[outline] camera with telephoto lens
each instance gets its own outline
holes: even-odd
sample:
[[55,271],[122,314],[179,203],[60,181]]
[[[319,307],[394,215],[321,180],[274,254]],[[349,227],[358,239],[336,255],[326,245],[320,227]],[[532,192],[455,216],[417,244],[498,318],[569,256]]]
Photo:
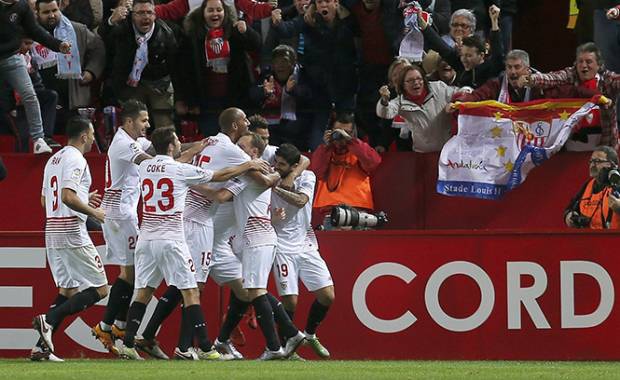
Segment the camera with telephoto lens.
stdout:
[[387,216],[384,211],[373,214],[359,210],[347,205],[334,206],[331,212],[330,220],[332,226],[337,227],[351,226],[352,227],[373,227],[380,226],[388,222]]
[[611,168],[603,168],[599,171],[598,178],[598,182],[605,186],[611,187],[614,193],[614,196],[618,197],[620,193],[620,172],[616,166]]
[[590,225],[591,219],[582,215],[577,213],[573,213],[570,217],[570,220],[573,225],[577,228],[588,228]]
[[346,139],[343,133],[337,130],[331,133],[331,139],[335,141],[340,140]]

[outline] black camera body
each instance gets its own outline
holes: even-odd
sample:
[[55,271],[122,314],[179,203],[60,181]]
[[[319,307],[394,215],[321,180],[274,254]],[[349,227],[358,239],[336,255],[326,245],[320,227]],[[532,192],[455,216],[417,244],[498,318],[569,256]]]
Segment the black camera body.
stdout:
[[575,213],[571,215],[570,219],[572,224],[577,228],[589,228],[591,219],[580,214]]
[[610,187],[615,191],[620,192],[620,172],[617,167],[612,167],[610,168],[604,168],[600,169],[598,176],[598,180],[602,185]]
[[345,137],[340,131],[336,130],[337,131],[332,132],[331,137],[332,140],[336,141],[345,139]]

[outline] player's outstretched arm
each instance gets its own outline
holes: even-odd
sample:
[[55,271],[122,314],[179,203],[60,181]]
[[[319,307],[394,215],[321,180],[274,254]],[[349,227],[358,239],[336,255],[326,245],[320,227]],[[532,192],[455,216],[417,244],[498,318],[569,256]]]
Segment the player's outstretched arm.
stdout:
[[305,194],[292,191],[285,189],[280,186],[276,186],[273,191],[279,196],[286,202],[298,208],[304,207],[309,200],[309,197]]
[[279,182],[281,178],[278,172],[268,173],[270,174],[264,174],[260,172],[256,171],[252,171],[247,174],[258,184],[266,188],[275,186]]
[[196,191],[202,195],[212,200],[222,203],[232,200],[233,196],[233,193],[226,189],[213,189],[204,184],[202,185],[197,185],[191,186],[192,190]]
[[259,159],[255,159],[233,167],[230,167],[216,171],[213,175],[211,181],[216,182],[221,182],[226,181],[232,178],[243,174],[251,170],[255,170],[264,173],[269,173],[270,168],[267,162],[263,160]]
[[208,139],[203,139],[203,140],[191,143],[185,143],[181,145],[181,152],[179,156],[174,158],[176,161],[186,163],[191,163],[195,155],[200,153],[206,147],[208,143]]
[[62,202],[68,207],[75,211],[91,216],[98,220],[99,222],[104,223],[105,214],[102,208],[94,208],[83,202],[80,199],[75,191],[69,188],[63,188],[61,195]]

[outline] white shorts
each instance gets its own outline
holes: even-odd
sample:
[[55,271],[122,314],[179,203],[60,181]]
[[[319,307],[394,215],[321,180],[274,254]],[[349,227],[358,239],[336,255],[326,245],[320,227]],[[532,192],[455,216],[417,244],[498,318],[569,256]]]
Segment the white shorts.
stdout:
[[242,262],[243,288],[250,289],[266,289],[267,287],[270,272],[274,262],[276,247],[272,245],[267,246],[253,247],[244,248],[242,254]]
[[333,280],[325,262],[317,250],[294,254],[284,254],[277,251],[273,268],[274,279],[280,296],[295,295],[299,295],[298,284],[300,278],[307,289],[312,292],[334,284]]
[[106,253],[105,264],[108,265],[134,266],[134,253],[137,242],[139,232],[137,219],[128,219],[122,220],[110,219],[106,219],[102,226],[103,233],[106,244]]
[[213,227],[212,222],[206,225],[189,220],[184,220],[184,229],[186,242],[191,256],[196,268],[196,274],[195,272],[196,281],[202,283],[206,282],[208,275],[208,271],[207,264],[210,260],[212,255],[213,241]]
[[102,261],[97,251],[93,245],[83,246],[85,247],[73,248],[50,248],[46,249],[48,262],[55,282],[57,287],[62,288],[79,288],[99,287],[108,284]]
[[206,261],[208,275],[220,286],[232,281],[242,279],[242,264],[240,259],[233,253],[231,245],[231,238],[234,232],[234,226],[230,226],[221,232],[218,230],[219,234],[214,236],[212,254]]
[[189,289],[197,287],[195,276],[196,268],[185,242],[183,241],[159,240],[139,240],[136,248],[135,283],[135,288],[140,289],[148,287],[157,288],[161,283],[162,279],[166,280],[167,285],[172,285],[180,289]]

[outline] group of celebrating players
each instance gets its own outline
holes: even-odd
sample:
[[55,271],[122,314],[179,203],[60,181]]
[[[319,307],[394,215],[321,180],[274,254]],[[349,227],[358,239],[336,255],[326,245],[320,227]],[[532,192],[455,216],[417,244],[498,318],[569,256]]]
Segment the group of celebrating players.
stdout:
[[[41,337],[31,352],[31,360],[63,361],[55,354],[52,335],[64,318],[90,307],[108,295],[108,282],[102,261],[87,232],[86,219],[91,217],[101,222],[106,245],[106,264],[120,265],[120,274],[109,291],[109,299],[102,321],[92,328],[92,333],[108,351],[122,358],[141,360],[140,351],[158,359],[169,359],[154,337],[165,318],[182,302],[182,320],[174,358],[188,360],[219,360],[244,359],[229,338],[250,305],[254,308],[257,322],[265,338],[266,349],[259,359],[267,360],[300,358],[295,352],[301,344],[308,344],[322,359],[331,356],[317,338],[316,331],[334,300],[334,285],[328,269],[318,250],[318,245],[310,224],[312,203],[316,178],[307,168],[310,162],[293,145],[269,146],[265,138],[248,130],[250,123],[243,111],[237,108],[226,109],[219,116],[220,133],[196,143],[181,144],[173,128],[158,128],[146,139],[149,120],[146,106],[137,100],[124,103],[121,115],[122,125],[116,133],[107,153],[105,187],[103,198],[96,191],[90,192],[91,176],[84,154],[90,150],[94,140],[94,130],[89,120],[77,117],[70,120],[67,126],[68,145],[53,155],[45,166],[41,202],[46,211],[46,250],[49,265],[59,293],[47,313],[34,317],[33,326]],[[215,342],[209,339],[200,297],[208,277],[231,290],[227,313]],[[300,331],[292,322],[297,302],[299,278],[316,297],[309,311],[305,331]],[[163,278],[168,286],[141,335],[137,335],[149,302]],[[266,290],[271,271],[282,302]],[[139,228],[137,208],[142,196],[142,222]]]

